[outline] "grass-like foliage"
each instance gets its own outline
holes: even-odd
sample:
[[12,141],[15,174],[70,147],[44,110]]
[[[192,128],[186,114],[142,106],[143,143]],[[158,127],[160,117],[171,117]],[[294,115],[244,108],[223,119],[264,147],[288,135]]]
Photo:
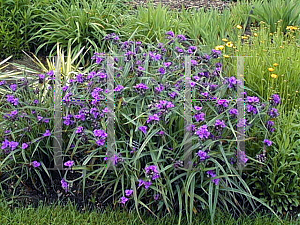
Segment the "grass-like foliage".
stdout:
[[37,48],[37,52],[46,45],[48,49],[56,50],[55,44],[58,43],[65,47],[71,42],[73,51],[78,52],[83,47],[93,47],[93,51],[98,48],[101,48],[100,44],[104,35],[112,29],[115,30],[117,25],[116,20],[121,9],[117,5],[115,2],[107,1],[91,1],[87,0],[81,1],[66,1],[63,0],[55,2],[54,6],[50,6],[43,11],[41,26],[41,29],[33,36],[31,40],[40,39],[43,44]]
[[[156,46],[147,45],[140,42],[127,41],[123,42],[114,34],[106,35],[105,39],[111,47],[109,54],[97,53],[92,57],[95,62],[86,73],[73,73],[63,77],[62,83],[63,157],[67,170],[62,173],[61,186],[65,194],[76,195],[76,189],[81,191],[86,196],[92,189],[92,197],[114,204],[119,204],[129,209],[136,209],[137,213],[146,210],[157,216],[169,213],[179,213],[179,221],[184,215],[191,225],[194,213],[208,210],[213,223],[217,207],[225,211],[241,214],[250,209],[255,210],[258,203],[268,207],[264,202],[253,196],[248,186],[237,169],[248,164],[249,159],[244,151],[237,151],[237,138],[245,131],[246,141],[251,139],[252,130],[265,134],[257,137],[257,144],[269,148],[273,143],[270,139],[273,134],[273,121],[280,115],[276,108],[281,102],[279,95],[273,94],[268,102],[256,95],[248,88],[246,92],[240,88],[241,81],[234,77],[229,77],[222,72],[221,51],[213,49],[208,53],[203,52],[183,35],[176,35],[170,31],[166,33],[167,44],[160,43]],[[46,169],[54,165],[53,157],[55,153],[52,144],[57,135],[54,125],[54,96],[58,92],[54,88],[56,71],[51,70],[44,74],[39,74],[34,79],[25,78],[13,84],[0,83],[7,92],[1,98],[3,122],[1,122],[1,156],[0,170],[3,174],[2,182],[4,189],[10,180],[15,186],[19,184],[32,186],[40,192],[47,192],[54,176]],[[245,109],[238,106],[242,96],[245,100]],[[114,121],[114,129],[110,130],[112,117]],[[191,77],[186,75],[190,69]],[[188,100],[189,93],[193,102]],[[109,80],[114,78],[112,85]],[[112,153],[112,144],[115,148]],[[245,112],[245,117],[240,116]]]

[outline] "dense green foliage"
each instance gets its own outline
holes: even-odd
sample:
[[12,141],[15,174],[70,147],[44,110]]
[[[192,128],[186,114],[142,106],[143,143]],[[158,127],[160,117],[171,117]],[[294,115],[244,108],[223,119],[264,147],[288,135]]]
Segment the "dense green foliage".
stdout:
[[[93,191],[93,199],[98,197],[96,193],[100,190],[105,201],[119,206],[121,196],[125,196],[125,190],[132,189],[134,193],[124,207],[131,210],[136,209],[139,216],[146,211],[159,215],[179,213],[179,220],[187,220],[191,225],[194,213],[209,212],[211,222],[218,209],[237,215],[255,208],[257,202],[263,203],[265,210],[269,206],[281,215],[299,213],[300,179],[300,118],[299,114],[300,60],[300,6],[296,0],[239,1],[220,12],[216,10],[187,10],[175,11],[163,6],[138,7],[135,11],[123,0],[70,0],[0,0],[0,60],[12,55],[17,59],[23,50],[49,56],[46,65],[34,58],[41,71],[12,72],[4,72],[4,61],[0,61],[0,83],[4,80],[10,82],[8,86],[0,85],[0,103],[1,107],[0,130],[2,146],[0,153],[0,173],[5,193],[8,188],[8,182],[12,182],[13,194],[22,185],[32,186],[41,193],[49,192],[49,185],[54,185],[58,173],[45,169],[53,166],[53,98],[54,94],[53,85],[54,56],[58,55],[62,61],[61,69],[63,85],[69,87],[63,92],[64,150],[64,160],[74,160],[75,166],[60,175],[67,190]],[[249,159],[246,170],[242,173],[235,168],[236,125],[238,121],[229,114],[229,110],[237,106],[232,103],[223,113],[213,103],[197,101],[205,90],[220,98],[236,98],[227,78],[237,76],[236,56],[245,56],[245,83],[248,96],[259,96],[261,102],[257,105],[258,113],[253,113],[253,103],[247,103],[246,118],[250,125],[247,129],[246,154]],[[217,139],[199,141],[197,136],[191,138],[194,144],[190,149],[193,154],[194,170],[178,169],[184,157],[184,144],[187,140],[184,134],[184,93],[181,93],[185,68],[181,50],[194,56],[199,66],[191,66],[195,88],[191,94],[195,100],[192,106],[202,106],[206,119],[205,124],[199,119],[197,126],[207,125],[212,134],[221,136]],[[107,125],[104,104],[93,107],[90,99],[101,92],[99,88],[106,89],[105,83],[92,77],[102,76],[110,70],[100,52],[108,52],[114,56],[125,56],[114,60],[115,83],[125,88],[115,96],[117,152],[115,156],[108,157],[100,139],[95,136],[95,129],[105,129]],[[161,99],[174,103],[176,107],[162,116],[163,120],[153,124],[147,120],[155,112],[155,106]],[[140,179],[151,180],[145,169],[149,165],[155,166],[160,172],[160,179],[153,179],[153,184],[147,189]],[[281,102],[278,108],[280,116],[269,119],[268,100],[274,103],[274,94],[280,94]],[[195,77],[205,70],[212,74],[221,75],[218,80]],[[206,52],[211,58],[216,52],[222,65],[204,62]],[[106,166],[105,157],[114,158],[118,170],[111,171]],[[146,84],[146,95],[137,94],[135,86],[139,83]],[[198,150],[203,150],[211,156],[203,160],[196,155]],[[217,119],[226,121],[226,129],[214,125]],[[166,39],[166,32],[172,30],[176,34],[184,34],[187,39],[172,34]],[[265,124],[268,119],[275,122],[274,132]],[[79,113],[88,113],[88,120],[78,120]],[[274,142],[269,146],[262,146],[264,139],[270,139]],[[220,85],[217,91],[210,90],[211,83]],[[9,85],[17,78],[17,91]],[[76,105],[71,102],[79,99],[83,105]],[[82,125],[85,129],[84,136],[78,130]],[[192,43],[197,46],[196,51],[189,49]],[[94,52],[98,52],[93,58],[97,63],[91,64]],[[108,93],[101,93],[101,97],[107,98]],[[170,97],[176,90],[178,97]],[[147,132],[141,130],[141,126],[146,126]],[[83,104],[90,112],[84,112]],[[62,49],[67,49],[67,53],[62,54]],[[47,79],[41,78],[45,73]],[[158,135],[161,130],[166,133]],[[198,114],[194,109],[193,116]],[[266,106],[260,105],[264,101]],[[29,144],[23,148],[22,144]]]

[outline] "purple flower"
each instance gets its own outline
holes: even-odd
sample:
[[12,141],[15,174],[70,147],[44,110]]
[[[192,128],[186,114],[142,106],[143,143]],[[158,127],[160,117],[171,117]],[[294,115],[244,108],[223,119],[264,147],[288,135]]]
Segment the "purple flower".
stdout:
[[120,198],[120,202],[121,204],[125,204],[129,199],[123,196],[123,197]]
[[268,113],[268,115],[272,117],[273,118],[275,118],[279,116],[280,115],[277,109],[275,108],[271,108]]
[[271,100],[273,105],[276,106],[280,104],[281,103],[281,99],[279,95],[278,94],[274,94],[273,96],[272,94],[272,100]]
[[151,176],[152,178],[152,180],[156,180],[156,179],[160,178],[160,174],[158,173],[160,173],[157,166],[155,165],[151,165],[145,168],[146,174]]
[[194,117],[195,118],[197,122],[202,121],[206,120],[205,119],[205,113],[198,113],[200,114],[195,114]]
[[266,126],[269,131],[271,132],[275,132],[276,129],[272,127],[275,125],[275,122],[270,120],[269,122],[268,120]]
[[168,35],[172,37],[175,37],[175,35],[173,31],[170,31],[166,32],[166,35]]
[[82,126],[80,126],[76,128],[76,133],[82,133],[84,129]]
[[214,171],[213,170],[209,170],[208,172],[207,170],[207,174],[212,177],[216,177],[216,175]]
[[21,148],[24,149],[26,149],[30,146],[26,143],[23,143]]
[[17,84],[11,84],[10,87],[11,90],[15,92],[17,90],[18,86]]
[[61,181],[61,185],[63,189],[67,192],[69,191],[69,185],[67,181],[64,180],[66,179],[62,179]]
[[160,84],[158,87],[155,87],[155,90],[160,93],[161,92],[166,88],[164,86]]
[[7,102],[8,102],[16,106],[17,105],[19,104],[19,99],[14,97],[13,95],[9,95],[5,96],[7,97]]
[[224,107],[225,108],[229,106],[229,101],[226,99],[219,99],[217,102],[218,105]]
[[70,167],[69,168],[73,166],[75,164],[74,161],[70,160],[66,162],[65,161],[64,166]]
[[237,125],[237,127],[245,127],[247,122],[247,120],[245,119],[240,119]]
[[195,133],[195,134],[199,136],[200,139],[207,139],[210,135],[210,133],[207,128],[208,128],[207,125],[202,125],[204,126],[199,127]]
[[145,134],[147,134],[147,131],[148,127],[146,126],[140,126],[139,129],[140,130]]
[[144,186],[146,190],[147,189],[152,185],[152,183],[151,181],[147,181],[149,182],[143,180],[139,180],[139,186],[137,187]]
[[165,131],[159,131],[158,134],[162,136],[165,135]]
[[32,166],[36,168],[40,166],[41,164],[41,163],[37,161],[33,161],[31,164]]
[[165,62],[164,65],[166,67],[168,67],[172,65],[172,62]]
[[247,112],[250,112],[251,114],[251,111],[254,115],[258,113],[258,111],[256,107],[256,106],[251,105],[247,105]]
[[195,60],[191,60],[191,65],[194,66],[198,65],[198,62]]
[[165,68],[161,67],[158,69],[158,72],[163,75],[163,74],[167,73],[166,72]]
[[271,140],[265,139],[264,140],[264,144],[268,145],[266,146],[271,146],[273,143]]
[[169,95],[171,98],[175,98],[178,94],[175,92],[171,92],[173,93],[169,93]]
[[6,138],[2,143],[2,145],[1,149],[5,149],[9,147],[10,143]]
[[0,81],[0,86],[7,84],[7,82],[5,81]]
[[133,194],[133,190],[129,189],[130,190],[125,190],[125,195],[129,197]]
[[229,110],[229,113],[232,115],[238,115],[239,114],[237,109],[233,108]]
[[226,127],[225,122],[222,120],[217,119],[215,122],[215,126],[217,129],[224,128]]
[[178,53],[183,53],[184,51],[184,50],[176,46],[175,49]]
[[210,97],[209,96],[209,93],[208,92],[204,92],[200,94],[206,98]]
[[97,129],[99,130],[94,130],[93,132],[95,137],[107,138],[105,137],[107,137],[107,133],[103,130],[101,129]]
[[133,86],[137,89],[146,90],[150,88],[146,85],[142,83],[139,83],[141,84],[137,84],[136,86]]
[[83,83],[85,80],[85,79],[83,75],[84,74],[78,74],[76,77],[77,82],[79,83]]
[[159,200],[161,196],[160,194],[155,194],[154,196],[154,200]]
[[221,55],[221,51],[219,50],[212,49],[212,51],[211,55],[213,58],[217,58]]
[[247,96],[247,102],[251,104],[252,103],[259,103],[260,101],[258,97],[252,96]]
[[190,46],[188,50],[186,51],[190,54],[191,54],[197,51],[197,47],[195,46]]
[[187,39],[185,36],[180,34],[181,35],[177,35],[177,37],[179,40],[180,41],[186,41]]
[[51,136],[51,134],[50,130],[46,130],[46,131],[43,135],[44,137]]
[[200,160],[206,160],[206,159],[210,158],[210,157],[207,152],[200,150],[199,150],[197,154],[200,158]]
[[214,185],[218,185],[220,180],[221,179],[217,178],[215,180],[214,178],[212,182],[216,184]]
[[47,72],[47,75],[52,76],[54,76],[54,70],[51,70]]
[[203,107],[195,106],[194,105],[194,109],[198,111],[202,110]]
[[124,88],[125,87],[121,85],[117,85],[117,87],[113,90],[119,92],[123,90]]
[[152,121],[159,121],[160,119],[158,115],[156,114],[152,115],[151,114],[148,118],[147,123],[150,123]]
[[228,88],[236,88],[237,85],[242,83],[240,82],[242,81],[237,80],[236,77],[233,76],[229,78],[224,82],[227,83],[228,83]]
[[20,143],[12,141],[9,143],[9,148],[10,146],[11,150],[15,150],[19,144]]
[[237,157],[239,162],[244,164],[250,159],[248,159],[246,154],[245,151],[238,151]]
[[99,146],[103,146],[105,143],[105,139],[100,139],[96,141],[96,144]]

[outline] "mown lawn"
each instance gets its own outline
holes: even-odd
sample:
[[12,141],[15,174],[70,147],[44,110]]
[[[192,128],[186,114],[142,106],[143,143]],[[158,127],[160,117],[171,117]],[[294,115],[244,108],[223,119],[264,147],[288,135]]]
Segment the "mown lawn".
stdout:
[[[3,201],[0,205],[0,225],[29,224],[39,225],[46,224],[52,224],[67,225],[76,224],[80,225],[87,224],[105,224],[123,225],[128,224],[132,225],[137,224],[142,224],[137,213],[128,213],[121,209],[115,210],[110,209],[106,211],[79,212],[74,205],[70,204],[66,206],[57,205],[53,206],[40,206],[39,208],[25,207],[27,208],[19,207],[12,209]],[[252,217],[246,217],[234,218],[230,215],[219,212],[216,217],[215,224],[230,225],[235,225],[239,224],[244,225],[267,225],[286,224],[293,225],[300,224],[300,219],[291,221],[288,217],[284,219],[282,224],[275,216],[258,214]],[[167,216],[161,219],[157,219],[149,215],[140,215],[146,224],[178,224],[178,217],[174,216]],[[193,224],[202,225],[210,224],[209,213],[202,212],[201,215],[195,217]],[[187,224],[183,220],[181,224]]]

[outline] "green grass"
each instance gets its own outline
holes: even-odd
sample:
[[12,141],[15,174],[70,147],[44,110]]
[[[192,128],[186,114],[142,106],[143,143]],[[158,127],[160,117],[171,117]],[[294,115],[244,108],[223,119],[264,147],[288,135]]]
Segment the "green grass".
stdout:
[[[45,206],[41,206],[38,208],[29,207],[23,208],[23,207],[11,209],[6,202],[2,202],[0,205],[0,224],[4,225],[25,224],[32,224],[36,225],[47,224],[57,224],[62,225],[81,224],[79,225],[88,224],[109,224],[120,225],[131,224],[129,225],[138,224],[142,224],[137,214],[127,212],[123,209],[111,210],[103,211],[79,212],[74,205],[70,204],[64,207],[60,205]],[[257,214],[252,217],[246,217],[234,218],[228,214],[224,214],[219,212],[216,217],[215,224],[230,225],[234,225],[238,224],[245,225],[272,225],[281,224],[277,218],[267,215]],[[178,217],[168,215],[161,219],[157,219],[149,215],[143,214],[142,218],[145,224],[178,224]],[[193,224],[201,225],[202,224],[209,224],[210,222],[209,213],[203,212],[194,218]],[[300,224],[300,220],[291,220],[286,218],[283,223],[284,224],[295,225]],[[186,222],[182,222],[181,224],[186,224]]]

